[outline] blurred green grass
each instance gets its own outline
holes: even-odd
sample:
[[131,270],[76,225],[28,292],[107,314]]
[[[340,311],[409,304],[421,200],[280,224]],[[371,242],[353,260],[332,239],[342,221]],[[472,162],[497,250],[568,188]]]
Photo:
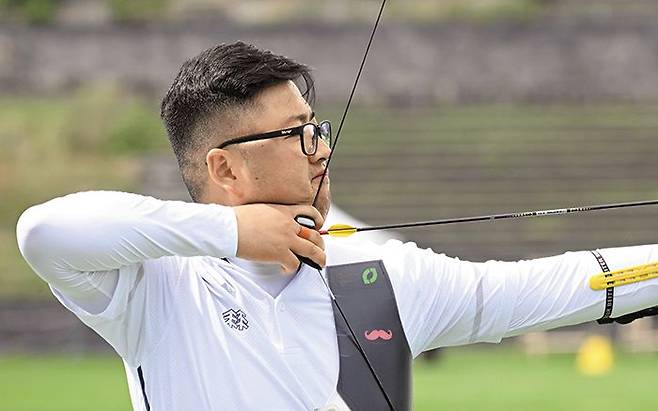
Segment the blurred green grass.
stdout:
[[434,410],[438,409],[453,410],[576,410],[583,411],[654,410],[658,408],[658,397],[655,393],[655,386],[658,379],[658,357],[654,354],[640,354],[618,353],[614,367],[609,374],[595,377],[580,374],[575,367],[575,356],[570,354],[528,357],[519,352],[502,347],[480,350],[471,348],[449,349],[440,363],[436,367],[417,362],[415,369],[415,405],[417,410]]
[[[658,406],[658,397],[655,392],[658,364],[658,357],[653,354],[618,354],[615,366],[609,374],[596,377],[583,376],[576,371],[574,355],[554,355],[543,357],[529,357],[509,347],[447,349],[437,363],[416,362],[414,373],[414,402],[416,410],[529,410],[575,410],[584,411],[655,410]],[[130,406],[122,364],[118,358],[109,356],[69,357],[61,355],[42,356],[0,356],[0,409],[8,411],[51,411],[60,410],[75,411],[93,409],[97,411],[129,410]]]

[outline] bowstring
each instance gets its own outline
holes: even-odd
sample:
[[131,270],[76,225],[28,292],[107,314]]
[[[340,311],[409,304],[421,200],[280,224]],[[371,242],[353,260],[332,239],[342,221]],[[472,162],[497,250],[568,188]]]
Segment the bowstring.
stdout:
[[[382,16],[385,5],[387,0],[382,0],[378,14],[372,30],[358,71],[354,82],[345,108],[343,112],[335,138],[331,145],[331,151],[328,158],[315,195],[311,205],[315,207],[317,201],[331,163],[332,158],[339,139],[362,73],[374,38]],[[396,410],[384,387],[356,336],[343,311],[333,293],[322,275],[321,270],[317,271],[323,283],[327,289],[333,302],[338,310],[349,331],[357,349],[362,356],[371,372],[388,405],[392,411]]]
[[338,142],[346,119],[354,96],[367,59],[368,54],[381,19],[385,5],[387,0],[383,0],[380,7],[377,18],[375,22],[368,41],[367,46],[354,82],[345,108],[343,112],[335,138],[331,145],[331,151],[328,158],[317,190],[311,205],[315,206],[330,165],[336,147]]

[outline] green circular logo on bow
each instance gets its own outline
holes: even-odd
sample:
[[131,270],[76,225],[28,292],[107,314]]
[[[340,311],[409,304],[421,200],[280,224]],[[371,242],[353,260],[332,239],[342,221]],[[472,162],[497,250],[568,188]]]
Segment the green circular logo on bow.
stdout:
[[377,281],[378,275],[376,268],[372,267],[368,267],[363,271],[362,276],[362,280],[365,285],[371,284]]

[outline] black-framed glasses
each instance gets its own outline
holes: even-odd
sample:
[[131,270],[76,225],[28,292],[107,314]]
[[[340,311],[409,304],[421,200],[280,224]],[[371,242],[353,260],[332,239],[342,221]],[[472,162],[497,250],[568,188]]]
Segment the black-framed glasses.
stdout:
[[298,135],[300,139],[301,148],[303,153],[308,156],[316,155],[318,145],[318,140],[322,140],[328,147],[331,147],[332,137],[330,121],[326,120],[318,124],[312,123],[308,123],[295,127],[277,130],[264,133],[250,135],[234,138],[226,141],[215,148],[222,149],[230,145],[238,144],[248,142],[282,137],[286,137]]

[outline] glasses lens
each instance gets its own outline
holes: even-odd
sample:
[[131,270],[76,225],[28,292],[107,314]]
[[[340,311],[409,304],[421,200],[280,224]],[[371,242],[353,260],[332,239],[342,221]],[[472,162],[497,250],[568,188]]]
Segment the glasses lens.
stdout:
[[328,121],[324,121],[319,124],[319,129],[320,137],[327,146],[331,147],[332,134],[331,131],[331,123]]
[[305,154],[310,155],[314,155],[317,149],[317,138],[316,133],[317,127],[313,124],[306,124],[303,129],[303,139],[302,139],[304,147]]

